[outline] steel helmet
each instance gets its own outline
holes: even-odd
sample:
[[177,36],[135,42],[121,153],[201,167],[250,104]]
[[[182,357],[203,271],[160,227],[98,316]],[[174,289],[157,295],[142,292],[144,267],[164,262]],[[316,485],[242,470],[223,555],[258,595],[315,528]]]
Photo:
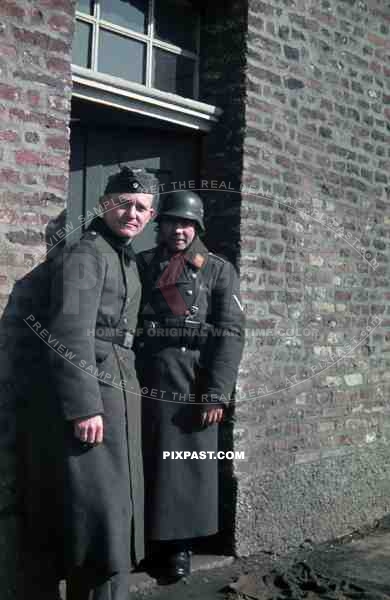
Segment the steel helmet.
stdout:
[[174,217],[183,218],[195,221],[201,228],[203,230],[205,229],[203,220],[204,212],[203,203],[198,194],[188,190],[182,190],[171,193],[161,200],[161,204],[159,210],[158,215],[156,220],[158,221],[163,217]]

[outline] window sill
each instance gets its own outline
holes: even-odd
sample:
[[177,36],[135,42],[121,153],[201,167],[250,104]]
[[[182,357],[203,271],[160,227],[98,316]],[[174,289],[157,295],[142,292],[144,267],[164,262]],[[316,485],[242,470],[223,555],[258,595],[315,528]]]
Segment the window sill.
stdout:
[[115,77],[95,72],[72,64],[73,93],[75,97],[99,103],[177,124],[194,129],[207,132],[218,119],[222,112],[218,107],[151,88],[133,82],[129,82]]

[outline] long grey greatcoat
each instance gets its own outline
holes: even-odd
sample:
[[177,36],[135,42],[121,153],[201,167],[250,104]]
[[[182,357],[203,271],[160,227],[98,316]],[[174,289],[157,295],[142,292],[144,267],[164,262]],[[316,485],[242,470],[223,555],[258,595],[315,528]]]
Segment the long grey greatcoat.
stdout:
[[[161,247],[141,253],[137,258],[143,287],[143,295],[140,323],[144,328],[142,339],[137,345],[137,364],[142,390],[144,473],[145,477],[146,511],[145,515],[147,536],[150,540],[174,540],[210,535],[218,532],[218,461],[213,458],[192,458],[185,460],[163,458],[163,452],[185,451],[190,452],[212,451],[216,453],[218,449],[218,425],[201,427],[201,413],[210,401],[220,405],[228,402],[234,387],[243,345],[243,313],[239,297],[239,281],[235,270],[229,262],[208,252],[200,239],[196,238],[184,254],[180,253],[169,262],[164,256]],[[193,330],[179,327],[187,311],[191,313],[191,320],[208,325],[208,335],[184,336]]]
[[[139,386],[134,367],[134,353],[113,341],[112,335],[135,329],[141,293],[140,283],[133,252],[114,236],[101,219],[96,218],[78,244],[63,252],[54,263],[51,278],[50,317],[45,336],[52,394],[45,413],[50,412],[53,424],[47,432],[47,451],[51,456],[51,469],[55,474],[54,491],[48,502],[48,510],[53,517],[51,536],[64,549],[63,566],[65,573],[75,566],[91,566],[107,573],[130,570],[132,565],[143,557],[144,506],[141,443],[141,420]],[[91,446],[80,442],[73,434],[73,419],[103,414],[104,439],[102,444]],[[54,505],[60,512],[53,511]]]

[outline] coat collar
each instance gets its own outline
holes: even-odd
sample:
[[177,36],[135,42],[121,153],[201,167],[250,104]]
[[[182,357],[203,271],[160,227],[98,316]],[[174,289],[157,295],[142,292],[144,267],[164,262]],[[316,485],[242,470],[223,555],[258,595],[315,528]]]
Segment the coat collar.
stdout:
[[131,243],[127,238],[123,238],[116,235],[106,224],[103,219],[99,217],[95,217],[92,221],[88,229],[95,231],[102,235],[107,242],[116,250],[121,253],[125,256],[127,260],[135,260],[135,254]]
[[[175,254],[167,255],[166,258],[168,261],[174,257],[182,256],[187,263],[191,264],[193,268],[199,270],[204,267],[207,261],[208,257],[208,251],[206,247],[197,235],[193,241],[190,245],[185,251]],[[161,260],[161,256],[165,254],[163,246],[159,246],[157,254],[159,255],[157,260]]]
[[206,247],[197,235],[194,240],[190,246],[185,250],[184,255],[185,259],[195,268],[199,270],[206,264],[208,257],[208,251]]

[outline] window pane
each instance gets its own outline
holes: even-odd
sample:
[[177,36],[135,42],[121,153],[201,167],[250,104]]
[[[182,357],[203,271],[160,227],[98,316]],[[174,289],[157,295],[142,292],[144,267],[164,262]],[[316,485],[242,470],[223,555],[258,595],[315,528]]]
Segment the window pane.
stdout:
[[91,15],[93,14],[93,0],[77,0],[76,9],[77,10],[86,14]]
[[190,5],[180,0],[155,0],[155,36],[160,39],[194,52],[196,51],[196,43],[197,15]]
[[146,46],[144,43],[136,41],[127,37],[118,35],[100,28],[99,37],[98,71],[140,83],[145,83],[145,66]]
[[100,12],[101,19],[105,20],[124,27],[143,33],[147,33],[147,10],[148,4],[147,0],[100,0],[101,14]]
[[76,21],[75,33],[74,36],[72,50],[72,62],[77,65],[84,67],[90,68],[91,60],[91,55],[92,25],[80,21]]
[[165,91],[192,98],[194,97],[194,84],[195,62],[194,60],[162,50],[158,48],[154,48],[153,72],[153,87]]

